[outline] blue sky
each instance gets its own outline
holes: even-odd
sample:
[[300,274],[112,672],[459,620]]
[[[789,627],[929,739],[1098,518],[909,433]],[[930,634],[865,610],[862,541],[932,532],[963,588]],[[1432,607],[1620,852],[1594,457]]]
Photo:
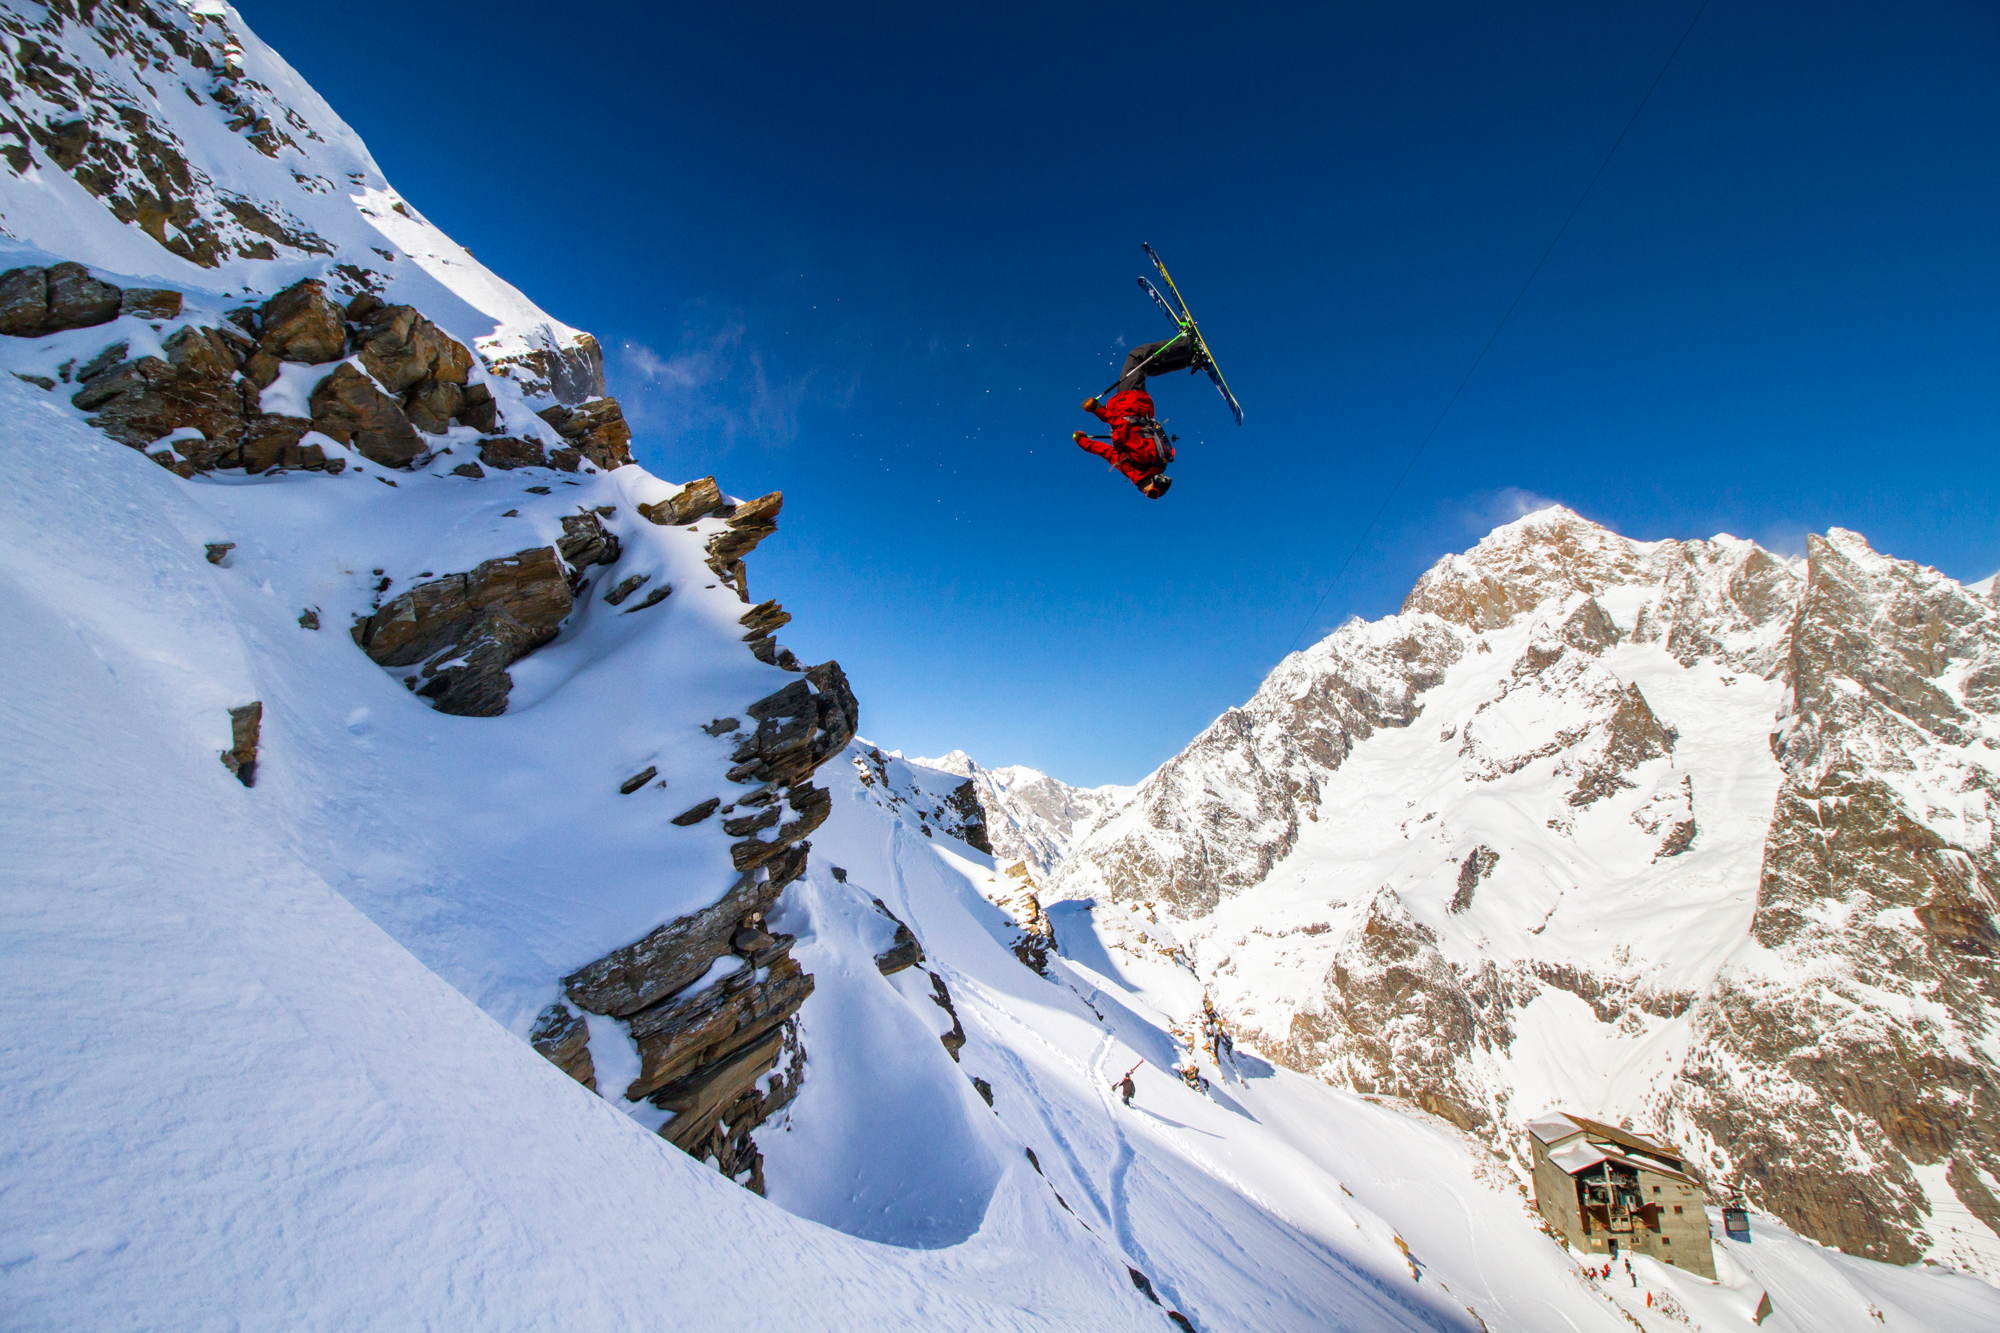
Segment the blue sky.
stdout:
[[[1885,550],[1972,580],[2000,567],[2000,14],[1987,0],[1923,5],[1713,2],[1538,278],[1341,581],[1339,569],[1700,4],[736,6],[633,3],[429,5],[238,0],[245,15],[362,133],[393,181],[428,216],[559,317],[600,336],[645,465],[676,480],[712,473],[733,493],[787,492],[782,529],[752,560],[752,591],[795,612],[783,640],[808,661],[838,657],[859,687],[865,735],[916,754],[962,747],[986,764],[1029,763],[1076,783],[1136,780],[1251,691],[1282,654],[1354,615],[1389,614],[1428,563],[1548,498],[1640,539],[1734,533],[1795,553],[1806,531],[1848,526]],[[1145,239],[1165,255],[1248,412],[1238,429],[1204,379],[1155,380],[1155,399],[1182,441],[1173,495],[1153,504],[1068,442],[1127,346],[1170,331],[1136,284]]]

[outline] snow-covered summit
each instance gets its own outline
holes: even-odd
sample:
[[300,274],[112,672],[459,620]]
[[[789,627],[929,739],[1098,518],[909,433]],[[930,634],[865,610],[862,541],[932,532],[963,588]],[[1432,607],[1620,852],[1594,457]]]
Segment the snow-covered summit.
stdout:
[[[1057,872],[1057,896],[1155,902],[1171,909],[1222,1009],[1294,1065],[1344,1086],[1398,1093],[1507,1145],[1526,1119],[1558,1105],[1666,1132],[1712,1174],[1832,1243],[1905,1262],[1927,1254],[2000,1275],[2000,1120],[1919,1072],[1936,1065],[1972,1087],[2000,1083],[2000,1065],[1984,1043],[2000,1011],[1991,965],[2000,874],[1992,853],[1990,793],[2000,775],[2000,620],[1989,597],[1834,530],[1789,561],[1741,540],[1631,542],[1558,506],[1508,524],[1424,573],[1397,616],[1348,626],[1279,665],[1248,704],[1225,713],[1072,850]],[[1952,1132],[1916,1130],[1917,1106]]]
[[1023,764],[986,769],[961,750],[954,750],[939,758],[916,758],[913,763],[970,780],[986,817],[986,832],[995,857],[1003,863],[1023,860],[1037,876],[1047,876],[1068,852],[1073,842],[1130,800],[1137,788],[1114,784],[1079,789]]

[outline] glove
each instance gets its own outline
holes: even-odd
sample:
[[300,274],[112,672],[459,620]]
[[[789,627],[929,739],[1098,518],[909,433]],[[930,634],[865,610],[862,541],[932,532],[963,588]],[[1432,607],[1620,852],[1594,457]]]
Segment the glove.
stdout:
[[1097,398],[1093,396],[1085,400],[1082,404],[1082,409],[1093,414],[1097,411],[1099,404]]

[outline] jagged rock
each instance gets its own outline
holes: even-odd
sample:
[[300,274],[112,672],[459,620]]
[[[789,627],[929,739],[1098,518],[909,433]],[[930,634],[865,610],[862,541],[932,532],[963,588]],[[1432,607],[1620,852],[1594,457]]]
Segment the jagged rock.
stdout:
[[877,909],[896,926],[891,948],[875,955],[875,964],[882,975],[889,976],[923,962],[925,957],[920,943],[908,926],[892,914],[880,898],[872,900]]
[[739,622],[747,631],[742,637],[745,642],[768,637],[778,629],[791,622],[792,617],[775,601],[765,601],[740,616]]
[[559,404],[537,414],[599,469],[608,471],[632,462],[629,446],[632,436],[616,398],[600,397],[573,408]]
[[263,388],[275,378],[277,362],[290,361],[317,364],[337,360],[346,355],[347,333],[342,309],[326,296],[323,282],[308,278],[289,286],[266,301],[259,311],[258,351],[265,355],[255,371],[246,367],[246,373]]
[[557,548],[565,561],[578,571],[590,566],[614,564],[620,557],[622,548],[618,537],[605,528],[595,512],[564,516],[562,520],[563,534],[557,541]]
[[574,604],[566,571],[554,548],[544,547],[481,563],[472,571],[419,584],[355,626],[354,638],[376,663],[390,667],[422,667],[405,681],[420,695],[434,700],[437,711],[468,716],[494,716],[504,711],[512,682],[504,668],[554,637]]
[[641,1059],[641,1073],[625,1091],[627,1100],[639,1101],[759,1040],[798,1011],[814,988],[813,979],[781,949],[759,965],[747,966],[693,995],[670,999],[633,1015],[627,1022]]
[[94,279],[83,265],[64,261],[49,267],[46,278],[48,310],[42,324],[43,333],[94,326],[109,322],[118,317],[121,293],[119,287]]
[[607,592],[603,600],[611,606],[619,606],[633,593],[650,580],[651,574],[634,574],[622,580]]
[[729,940],[745,916],[767,914],[786,884],[803,872],[803,855],[788,864],[774,864],[768,877],[754,872],[744,874],[716,904],[659,927],[640,940],[611,953],[563,978],[570,1001],[589,1011],[626,1018],[684,988],[704,974],[716,959],[729,951]]
[[316,631],[321,628],[318,608],[307,608],[302,610],[298,618],[298,622],[301,627],[308,630]]
[[947,986],[942,977],[933,972],[929,972],[933,993],[932,1000],[952,1018],[952,1028],[940,1036],[940,1041],[955,1062],[960,1060],[960,1053],[967,1039]]
[[757,499],[738,506],[727,517],[728,529],[710,538],[707,544],[708,566],[721,578],[734,582],[740,595],[747,601],[748,592],[743,573],[743,559],[765,538],[777,531],[776,518],[783,505],[782,492],[773,492]]
[[47,269],[35,266],[13,268],[0,274],[0,334],[23,337],[40,335],[47,313]]
[[459,386],[466,385],[473,364],[470,352],[410,305],[382,305],[370,310],[360,319],[355,338],[357,355],[363,366],[389,393],[404,394],[426,381]]
[[637,508],[641,516],[658,525],[674,526],[687,524],[729,507],[711,475],[690,483],[668,499],[652,504],[640,504]]
[[663,585],[652,590],[639,602],[633,606],[625,609],[622,614],[631,614],[648,609],[665,600],[672,592],[671,586]]
[[969,779],[946,796],[946,804],[957,816],[956,836],[976,850],[989,855],[994,851],[987,837],[986,817],[975,783]]
[[123,362],[129,352],[129,341],[121,341],[108,345],[74,371],[74,379],[79,384],[86,383]]
[[460,413],[464,402],[464,389],[456,383],[440,381],[427,381],[410,391],[405,400],[405,411],[414,427],[431,434],[442,434],[449,430],[452,419]]
[[123,354],[124,344],[115,345],[83,368],[92,373],[70,401],[81,410],[93,413],[92,423],[114,438],[138,450],[182,427],[202,431],[201,443],[175,442],[195,470],[227,465],[240,444],[246,424],[242,393],[232,381],[238,363],[232,341],[213,329],[184,328],[163,343],[168,358],[144,357],[101,370],[97,368],[107,353]]
[[546,467],[548,462],[543,445],[536,441],[507,437],[483,439],[480,443],[480,462],[489,467],[504,471],[527,467]]
[[478,463],[465,463],[451,468],[451,474],[472,479],[484,479],[485,473]]
[[650,766],[621,783],[619,789],[620,795],[628,795],[637,791],[657,776],[658,772],[657,766]]
[[587,1021],[558,1002],[548,1006],[538,1016],[530,1037],[531,1044],[537,1052],[591,1091],[597,1091],[593,1058],[588,1045],[589,1033]]
[[712,797],[672,818],[669,823],[684,827],[695,825],[709,818],[721,805],[720,797]]
[[221,762],[246,787],[253,787],[257,763],[263,706],[260,701],[229,709],[232,741],[231,749],[221,752]]
[[236,543],[232,542],[205,543],[205,557],[208,563],[219,566],[224,563],[230,551],[235,549]]
[[398,402],[387,395],[351,364],[344,363],[315,387],[310,398],[313,428],[343,444],[348,445],[370,460],[387,467],[407,467],[422,450],[421,442]]
[[456,415],[461,423],[485,434],[496,434],[501,428],[498,405],[487,385],[480,383],[469,383],[464,388]]
[[120,297],[119,315],[134,316],[149,320],[168,321],[179,317],[183,304],[183,293],[172,289],[134,288],[123,288]]
[[756,1042],[698,1069],[658,1090],[651,1099],[654,1104],[677,1114],[659,1130],[662,1136],[691,1154],[699,1148],[732,1103],[752,1091],[757,1081],[775,1065],[786,1038],[783,1026],[772,1029]]
[[1457,881],[1457,891],[1446,909],[1453,914],[1464,912],[1471,906],[1478,884],[1491,875],[1499,860],[1499,854],[1492,849],[1482,845],[1471,851],[1461,866]]
[[327,461],[320,445],[300,447],[301,436],[313,429],[313,423],[306,419],[276,415],[253,418],[248,424],[241,438],[239,461],[247,473],[256,474],[274,468],[301,469],[324,468]]
[[523,393],[530,397],[552,396],[561,404],[575,405],[605,395],[602,348],[589,333],[576,333],[560,339],[545,326],[539,327],[540,343],[526,350],[490,356],[490,367],[494,373],[508,376],[520,383]]

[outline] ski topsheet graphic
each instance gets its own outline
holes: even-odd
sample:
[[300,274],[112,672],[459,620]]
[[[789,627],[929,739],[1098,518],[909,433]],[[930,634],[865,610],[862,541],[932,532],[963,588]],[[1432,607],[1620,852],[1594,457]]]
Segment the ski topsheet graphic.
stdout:
[[1182,331],[1195,341],[1202,365],[1224,399],[1238,425],[1243,424],[1243,410],[1226,383],[1202,334],[1160,257],[1150,243],[1141,243],[1178,305],[1178,310],[1143,275],[1138,281]]

